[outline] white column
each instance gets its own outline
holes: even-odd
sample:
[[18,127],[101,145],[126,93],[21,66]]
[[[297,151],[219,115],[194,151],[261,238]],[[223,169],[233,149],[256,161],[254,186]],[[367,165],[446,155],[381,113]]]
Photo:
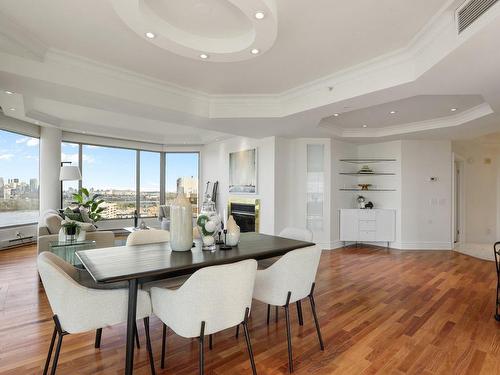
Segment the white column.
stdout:
[[61,158],[61,147],[62,131],[59,129],[48,127],[42,127],[40,134],[40,213],[42,213],[48,209],[56,209],[60,208],[60,184],[59,177]]

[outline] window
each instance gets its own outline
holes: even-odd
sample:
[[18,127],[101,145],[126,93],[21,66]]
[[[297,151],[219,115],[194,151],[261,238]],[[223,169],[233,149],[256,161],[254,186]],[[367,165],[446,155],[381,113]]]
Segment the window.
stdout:
[[[68,165],[79,166],[79,144],[73,143],[61,143],[61,161],[64,163],[72,163]],[[79,181],[63,181],[62,185],[63,203],[63,207],[69,207],[73,201],[73,194],[78,192],[79,188]]]
[[171,204],[177,193],[179,187],[183,187],[187,198],[189,199],[192,204],[193,210],[193,215],[196,216],[198,212],[198,181],[199,159],[199,153],[195,152],[180,152],[176,153],[166,153],[166,192],[165,199],[167,205]]
[[140,151],[140,200],[139,202],[140,206],[139,213],[141,217],[158,217],[158,210],[160,203],[160,153],[154,152]]
[[136,209],[136,151],[132,150],[88,145],[83,145],[82,150],[82,159],[83,163],[82,174],[82,186],[87,188],[92,193],[99,194],[106,203],[102,206],[106,208],[102,213],[102,218],[107,219],[132,218]]
[[[135,210],[142,217],[157,217],[160,204],[170,205],[177,195],[178,188],[182,186],[187,197],[192,204],[192,210],[194,217],[198,212],[198,190],[199,152],[169,152],[165,153],[149,151],[79,144],[68,142],[61,143],[62,162],[71,162],[71,165],[79,166],[82,174],[82,181],[69,181],[63,183],[63,191],[64,207],[68,206],[73,200],[72,196],[78,189],[80,184],[94,194],[99,194],[104,201],[102,215],[103,219],[124,219],[133,218]],[[164,168],[164,179],[162,179],[162,168]]]
[[39,211],[39,139],[18,134],[6,131],[0,130],[0,227],[35,223],[38,221]]

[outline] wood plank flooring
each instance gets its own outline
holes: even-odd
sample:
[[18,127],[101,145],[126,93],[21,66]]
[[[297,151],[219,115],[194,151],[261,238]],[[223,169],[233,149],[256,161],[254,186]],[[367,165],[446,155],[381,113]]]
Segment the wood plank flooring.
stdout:
[[[305,324],[300,327],[293,307],[292,322],[295,374],[500,374],[500,325],[493,319],[495,284],[494,263],[447,251],[395,251],[372,247],[360,247],[323,252],[317,281],[316,300],[326,351],[320,352],[309,304],[303,304]],[[36,250],[34,246],[0,252],[0,375],[41,374],[53,327],[51,311],[36,273]],[[104,328],[101,349],[94,349],[94,333],[65,336],[57,374],[123,374],[125,325]],[[266,326],[266,306],[255,302],[250,321],[250,330],[259,374],[288,374],[286,341],[283,311],[278,322]],[[243,338],[235,339],[233,329],[215,335],[214,350],[206,352],[206,374],[251,374],[250,367]],[[182,339],[169,332],[166,370],[159,369],[161,326],[157,318],[152,318],[152,339],[158,374],[197,374],[197,341]],[[135,374],[149,374],[142,324],[140,330],[142,345],[135,355]]]

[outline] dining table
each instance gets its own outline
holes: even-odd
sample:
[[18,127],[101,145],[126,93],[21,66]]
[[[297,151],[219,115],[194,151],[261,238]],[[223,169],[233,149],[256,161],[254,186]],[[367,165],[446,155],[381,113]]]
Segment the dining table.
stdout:
[[136,319],[137,298],[138,288],[142,283],[184,275],[192,274],[197,270],[205,267],[232,263],[248,259],[260,260],[280,256],[296,249],[313,246],[314,243],[257,233],[242,233],[239,244],[228,250],[217,249],[210,251],[202,250],[201,243],[197,240],[193,249],[186,251],[172,251],[169,243],[161,243],[127,246],[123,246],[77,251],[77,256],[83,265],[97,283],[128,282],[128,304],[125,367],[125,374],[130,375],[133,371],[134,341],[134,330]]

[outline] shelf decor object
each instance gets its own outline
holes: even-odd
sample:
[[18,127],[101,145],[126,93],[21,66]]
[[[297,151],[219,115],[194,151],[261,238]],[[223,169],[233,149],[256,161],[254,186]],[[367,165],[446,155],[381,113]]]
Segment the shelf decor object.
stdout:
[[363,184],[358,184],[358,185],[362,191],[368,191],[370,186],[372,186],[371,184],[361,183]]
[[365,175],[374,176],[389,176],[396,175],[395,173],[385,172],[378,172],[368,173],[350,172],[339,172],[340,175],[344,175],[361,176],[367,176]]
[[359,171],[358,170],[358,174],[372,174],[374,173],[372,169],[367,165],[363,165]]

